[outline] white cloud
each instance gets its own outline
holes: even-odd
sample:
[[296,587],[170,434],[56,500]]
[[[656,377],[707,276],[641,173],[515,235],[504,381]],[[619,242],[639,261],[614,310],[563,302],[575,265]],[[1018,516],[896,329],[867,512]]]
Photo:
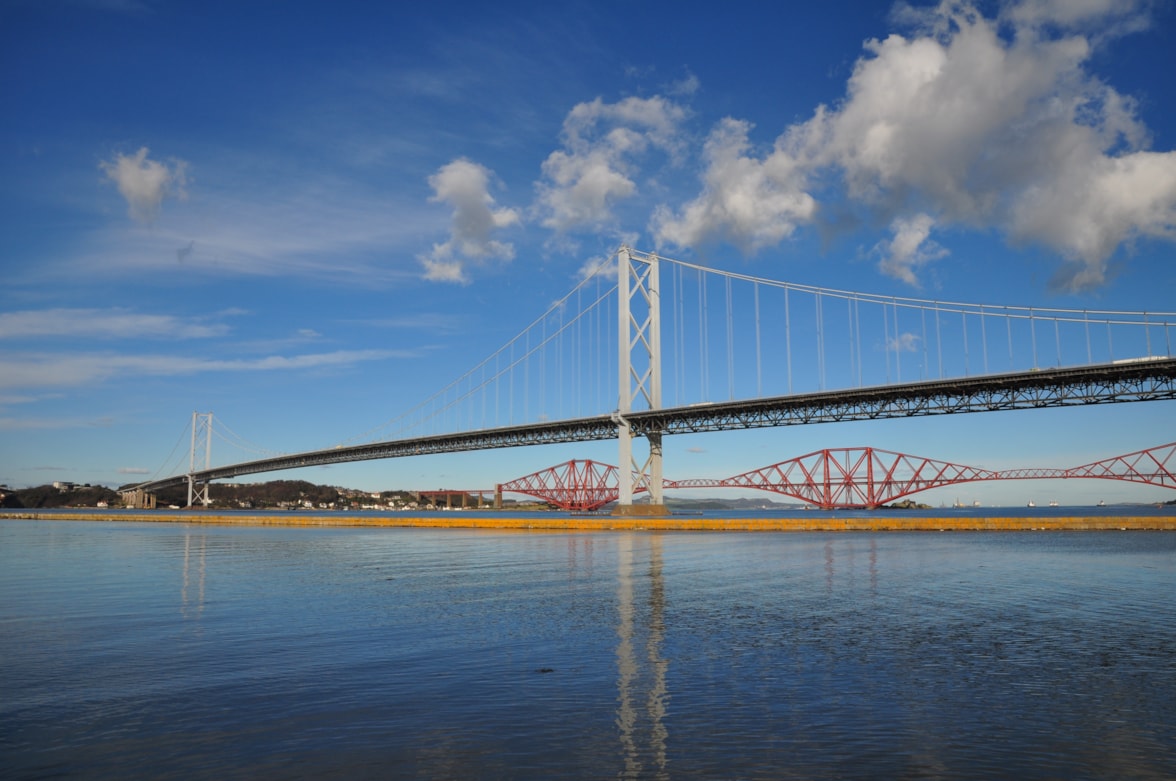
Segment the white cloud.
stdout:
[[31,396],[9,395],[0,395],[0,407],[8,406],[12,405],[33,403],[39,400],[39,397]]
[[367,289],[390,287],[420,276],[415,253],[421,235],[445,231],[448,220],[416,198],[376,189],[370,182],[311,171],[298,181],[289,181],[273,170],[286,164],[281,160],[228,158],[202,167],[202,197],[178,213],[165,212],[149,231],[126,223],[111,224],[89,234],[73,254],[9,270],[24,284],[56,283],[63,278],[80,279],[183,274],[185,279],[232,276],[307,278],[332,286],[357,285]]
[[1048,26],[1076,29],[1097,29],[1103,34],[1121,35],[1145,28],[1149,22],[1146,0],[1023,0],[1007,5],[1001,14],[1020,28],[1036,30]]
[[616,280],[618,276],[617,256],[614,254],[606,256],[599,256],[590,258],[583,263],[576,273],[576,279],[584,280],[597,275],[602,279]]
[[282,356],[278,355],[246,360],[216,360],[178,355],[64,354],[20,354],[0,355],[0,389],[76,386],[101,382],[113,377],[160,376],[178,376],[210,372],[287,371],[350,366],[360,362],[385,359],[407,353],[384,350],[347,350],[328,353]]
[[441,261],[426,257],[422,257],[421,262],[425,270],[423,278],[429,281],[466,284],[470,281],[464,270],[463,264],[458,261]]
[[916,352],[921,341],[921,337],[913,333],[908,332],[904,332],[897,337],[889,339],[887,343],[887,350],[893,352]]
[[138,337],[191,339],[223,336],[229,332],[229,326],[222,324],[208,324],[199,320],[185,320],[174,316],[138,314],[125,309],[57,309],[0,313],[0,338],[51,337],[63,336],[97,338],[127,338]]
[[[109,427],[114,422],[110,417],[93,418],[61,417],[62,418],[28,417],[17,418],[13,417],[0,417],[0,431],[13,431],[55,429]],[[65,471],[65,467],[32,467],[38,471]]]
[[1059,172],[1054,180],[1026,189],[1019,199],[1010,230],[1015,237],[1042,242],[1058,248],[1077,262],[1059,272],[1058,281],[1067,289],[1082,289],[1100,284],[1104,281],[1106,261],[1120,245],[1142,236],[1176,240],[1176,152],[1158,153],[1140,151],[1115,158],[1100,156],[1075,160],[1071,168]]
[[817,208],[814,200],[805,190],[805,175],[791,155],[779,146],[762,160],[748,155],[750,123],[727,117],[716,127],[705,144],[704,157],[707,164],[703,193],[684,207],[678,216],[662,206],[653,216],[652,229],[660,246],[666,244],[695,247],[716,240],[726,240],[750,253],[775,244],[791,235],[797,226],[811,221]]
[[565,118],[562,135],[564,148],[551,153],[542,165],[543,179],[537,185],[537,208],[544,226],[560,233],[578,229],[599,229],[612,221],[612,205],[637,194],[632,159],[655,147],[675,157],[682,149],[679,127],[687,114],[685,108],[661,96],[649,98],[630,97],[616,103],[604,103],[600,98],[576,105]]
[[166,197],[186,198],[186,162],[173,159],[170,166],[147,158],[149,151],[147,147],[142,147],[133,155],[117,154],[112,160],[100,163],[100,167],[111,181],[115,183],[127,202],[130,216],[141,222],[153,222],[158,216],[162,202]]
[[[1137,237],[1176,238],[1176,152],[1151,152],[1133,101],[1089,73],[1088,65],[1096,48],[1113,36],[1145,27],[1144,3],[1101,0],[1032,0],[1007,4],[998,19],[987,19],[968,3],[948,0],[930,8],[903,8],[897,16],[917,32],[868,42],[849,79],[845,99],[833,107],[820,106],[809,120],[786,129],[770,153],[760,158],[748,153],[747,123],[727,118],[714,130],[705,152],[704,192],[677,213],[661,208],[653,221],[658,241],[691,247],[721,238],[751,252],[782,241],[816,213],[810,195],[834,198],[841,187],[852,205],[890,221],[895,232],[882,270],[914,284],[916,266],[944,253],[918,238],[922,223],[998,230],[1014,242],[1045,244],[1071,262],[1061,276],[1072,289],[1101,283],[1108,260],[1121,245]],[[832,192],[814,192],[812,182],[836,182]]]
[[928,214],[918,214],[908,218],[896,218],[891,225],[893,237],[890,241],[880,242],[875,246],[875,253],[881,255],[878,268],[884,273],[914,286],[918,285],[916,270],[929,262],[947,256],[948,251],[929,238],[931,230],[934,225],[934,219]]
[[683,78],[668,85],[665,91],[672,96],[682,96],[686,97],[691,96],[698,92],[701,87],[700,80],[692,73],[688,72]]
[[468,281],[464,268],[466,261],[480,262],[488,259],[511,260],[514,256],[514,245],[494,239],[495,232],[521,222],[517,210],[506,208],[495,208],[495,200],[488,191],[491,172],[484,167],[465,159],[457,159],[440,168],[428,181],[435,192],[430,201],[448,203],[453,209],[450,237],[446,242],[434,245],[430,253],[420,258],[425,270],[425,280],[463,283]]
[[120,467],[116,470],[118,474],[140,475],[145,475],[152,474],[151,470],[145,468],[125,467]]

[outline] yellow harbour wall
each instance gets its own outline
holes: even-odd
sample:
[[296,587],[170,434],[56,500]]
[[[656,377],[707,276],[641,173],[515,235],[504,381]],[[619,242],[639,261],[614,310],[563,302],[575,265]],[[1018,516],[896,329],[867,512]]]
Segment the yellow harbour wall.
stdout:
[[421,527],[430,528],[552,530],[781,531],[788,532],[821,531],[1066,531],[1099,530],[1176,530],[1176,516],[1015,517],[911,517],[887,512],[867,517],[843,518],[809,514],[799,517],[719,518],[683,515],[662,517],[573,516],[557,514],[520,517],[502,517],[463,512],[414,517],[373,514],[369,516],[304,513],[278,514],[222,514],[198,511],[168,511],[128,514],[77,512],[41,512],[34,510],[0,511],[0,519],[10,519],[151,522],[253,526]]

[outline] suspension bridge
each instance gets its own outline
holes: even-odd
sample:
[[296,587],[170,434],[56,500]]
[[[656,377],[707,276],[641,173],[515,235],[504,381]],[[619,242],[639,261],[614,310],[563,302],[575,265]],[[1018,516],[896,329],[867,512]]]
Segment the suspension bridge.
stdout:
[[[209,484],[218,479],[338,463],[531,445],[612,440],[618,441],[617,504],[620,513],[664,513],[662,437],[676,434],[890,418],[1176,399],[1176,360],[1171,352],[1176,313],[1071,309],[957,302],[881,295],[796,284],[721,270],[623,247],[506,344],[420,404],[366,434],[331,447],[214,466],[211,458],[212,413],[193,413],[188,465],[120,491],[140,502],[163,489],[188,484],[188,503],[209,503]],[[634,504],[635,492],[648,495],[649,504]]]

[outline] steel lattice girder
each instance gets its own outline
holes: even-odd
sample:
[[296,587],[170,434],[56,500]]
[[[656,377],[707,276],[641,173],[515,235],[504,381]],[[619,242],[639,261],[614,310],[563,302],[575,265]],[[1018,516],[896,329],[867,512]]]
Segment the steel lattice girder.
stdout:
[[[498,485],[498,492],[520,493],[539,498],[565,510],[578,511],[593,511],[610,502],[617,500],[619,493],[618,467],[590,460],[573,460]],[[647,490],[647,486],[635,487],[634,492]]]
[[1176,489],[1176,442],[1151,448],[1114,457],[1067,470],[1066,477],[1099,478],[1120,480]]
[[787,495],[824,509],[843,508],[874,508],[917,492],[953,484],[994,478],[995,473],[978,468],[867,447],[820,450],[723,480],[725,486],[757,488]]
[[665,482],[665,488],[752,488],[786,495],[824,509],[874,508],[929,489],[969,482],[997,480],[1099,478],[1176,488],[1176,442],[1072,468],[1025,468],[995,471],[867,447],[821,450],[724,479],[691,479]]
[[712,431],[958,413],[1086,405],[1135,401],[1176,399],[1176,358],[1136,364],[1115,364],[938,381],[720,403],[632,413],[626,417],[636,432],[659,431],[666,435]]
[[[546,444],[609,440],[616,437],[615,424],[610,416],[598,417],[449,434],[334,448],[276,457],[221,467],[195,473],[196,478],[202,480],[225,479],[244,475],[347,462]],[[123,487],[120,491],[139,490],[156,491],[185,483],[187,475],[180,476]]]

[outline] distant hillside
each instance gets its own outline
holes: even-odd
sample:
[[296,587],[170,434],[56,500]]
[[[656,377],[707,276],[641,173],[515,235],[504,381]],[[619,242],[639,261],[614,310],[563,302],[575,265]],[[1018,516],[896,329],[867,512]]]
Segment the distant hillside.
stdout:
[[65,507],[95,507],[102,501],[111,506],[119,506],[121,497],[114,490],[101,486],[75,486],[63,488],[48,484],[24,489],[16,489],[4,494],[3,506],[9,508],[26,508],[31,509]]

